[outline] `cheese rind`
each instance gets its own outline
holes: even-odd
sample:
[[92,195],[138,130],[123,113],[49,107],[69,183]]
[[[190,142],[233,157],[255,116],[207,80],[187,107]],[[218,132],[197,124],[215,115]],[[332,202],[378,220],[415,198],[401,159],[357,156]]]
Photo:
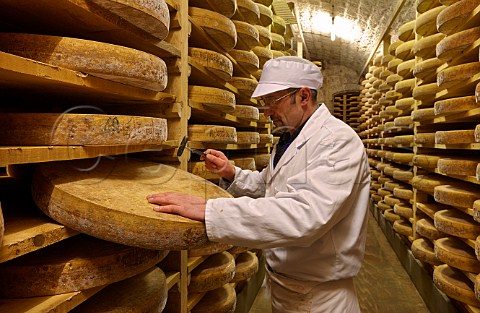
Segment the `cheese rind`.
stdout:
[[434,251],[434,247],[432,243],[427,239],[423,238],[415,239],[412,243],[411,249],[412,253],[417,259],[429,264],[433,265],[437,265],[444,264],[436,258]]
[[212,107],[219,110],[223,112],[232,112],[236,109],[236,104],[235,95],[231,92],[227,90],[217,88],[200,86],[189,85],[188,89],[189,93],[189,100],[200,103],[207,106]]
[[416,232],[420,235],[432,241],[434,241],[440,238],[446,237],[448,235],[440,231],[434,226],[434,222],[432,219],[428,218],[421,218],[423,219],[419,219],[416,223]]
[[448,175],[471,176],[476,176],[476,170],[479,163],[480,165],[478,158],[441,158],[438,162],[438,169],[440,173]]
[[207,1],[203,0],[189,0],[188,5],[189,3],[189,6],[199,7],[201,8],[213,10],[219,13],[224,15],[229,18],[233,16],[236,10],[237,2],[237,0],[211,0]]
[[236,301],[236,293],[234,288],[232,284],[227,284],[219,288],[208,292],[202,298],[200,302],[194,306],[191,310],[192,313],[209,313],[213,312],[220,313],[232,313],[235,311]]
[[189,55],[194,61],[203,66],[209,71],[213,74],[219,78],[224,81],[228,81],[232,78],[233,72],[233,64],[226,56],[214,51],[209,50],[200,48],[189,48]]
[[236,143],[237,141],[236,128],[228,126],[212,125],[202,125],[192,124],[188,126],[188,136],[191,141],[196,142],[224,143]]
[[467,22],[475,9],[479,5],[478,1],[474,0],[463,0],[446,7],[442,12],[438,14],[437,20],[436,22],[438,31],[445,34],[449,35],[455,33],[463,24]]
[[257,273],[259,265],[258,258],[254,253],[248,251],[238,255],[235,259],[235,274],[231,282],[233,283],[243,281],[251,277]]
[[437,258],[441,261],[453,267],[469,272],[480,273],[480,263],[476,257],[475,250],[458,238],[452,237],[444,237],[446,238],[441,238],[435,241],[435,253]]
[[87,40],[73,38],[43,35],[12,33],[0,33],[0,50],[6,52],[45,63],[89,74],[98,77],[128,85],[156,91],[161,91],[165,89],[167,84],[167,70],[165,62],[157,56],[141,51],[122,46]]
[[189,293],[202,292],[208,291],[219,288],[232,280],[235,274],[235,260],[232,255],[225,251],[217,254],[211,255],[191,272],[190,282],[188,288]]
[[474,221],[472,217],[456,209],[452,208],[452,209],[441,210],[436,212],[434,216],[434,225],[438,230],[456,237],[475,240],[480,234],[480,225]]
[[237,43],[235,49],[244,50],[248,50],[260,44],[260,37],[259,30],[255,26],[242,21],[233,20],[236,29],[237,35]]
[[436,286],[443,292],[448,296],[463,303],[470,304],[476,306],[476,307],[480,305],[480,302],[476,299],[474,291],[474,284],[460,271],[451,267],[446,264],[437,266],[434,270],[433,275],[433,281]]
[[470,47],[480,36],[480,27],[473,28],[458,32],[450,35],[446,37],[439,42],[436,47],[436,56],[440,59],[448,61],[454,58],[462,53]]
[[450,98],[445,100],[441,100],[437,101],[434,105],[435,115],[446,115],[453,114],[470,110],[480,107],[476,100],[476,96],[464,96],[466,97]]

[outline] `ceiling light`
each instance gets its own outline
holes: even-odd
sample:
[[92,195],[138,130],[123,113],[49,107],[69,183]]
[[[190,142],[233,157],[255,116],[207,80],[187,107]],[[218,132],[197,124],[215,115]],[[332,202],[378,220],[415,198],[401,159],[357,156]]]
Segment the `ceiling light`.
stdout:
[[335,41],[336,37],[335,30],[335,19],[334,8],[334,4],[333,0],[332,1],[332,8],[331,19],[332,17],[331,24],[331,28],[330,35],[331,41]]

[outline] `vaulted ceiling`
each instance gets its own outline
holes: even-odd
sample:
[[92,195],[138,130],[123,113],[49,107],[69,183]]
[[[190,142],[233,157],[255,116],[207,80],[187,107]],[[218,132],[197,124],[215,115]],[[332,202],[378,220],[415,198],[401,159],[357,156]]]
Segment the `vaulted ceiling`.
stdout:
[[[415,18],[415,0],[274,0],[274,4],[279,1],[286,1],[292,7],[299,27],[303,36],[303,55],[312,60],[321,60],[325,67],[332,64],[345,66],[354,70],[361,75],[372,55],[385,35],[391,35],[395,41],[395,32],[399,26]],[[334,41],[331,40],[330,32],[332,12],[335,17],[335,29],[336,37]]]

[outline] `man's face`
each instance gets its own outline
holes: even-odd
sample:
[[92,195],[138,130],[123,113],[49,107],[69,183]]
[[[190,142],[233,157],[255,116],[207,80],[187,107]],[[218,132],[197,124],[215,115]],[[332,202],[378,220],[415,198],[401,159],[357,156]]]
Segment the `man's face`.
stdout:
[[276,128],[285,128],[286,131],[291,131],[291,132],[299,126],[303,117],[303,112],[297,102],[297,94],[300,89],[288,89],[275,92],[262,97],[264,104],[264,114],[266,117],[270,117]]

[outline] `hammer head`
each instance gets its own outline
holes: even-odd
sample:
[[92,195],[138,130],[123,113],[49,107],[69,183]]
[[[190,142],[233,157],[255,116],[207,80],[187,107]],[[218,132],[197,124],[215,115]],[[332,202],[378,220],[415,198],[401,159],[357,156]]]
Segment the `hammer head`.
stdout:
[[177,157],[180,157],[183,153],[186,147],[187,141],[187,136],[184,136],[178,148],[177,153]]

